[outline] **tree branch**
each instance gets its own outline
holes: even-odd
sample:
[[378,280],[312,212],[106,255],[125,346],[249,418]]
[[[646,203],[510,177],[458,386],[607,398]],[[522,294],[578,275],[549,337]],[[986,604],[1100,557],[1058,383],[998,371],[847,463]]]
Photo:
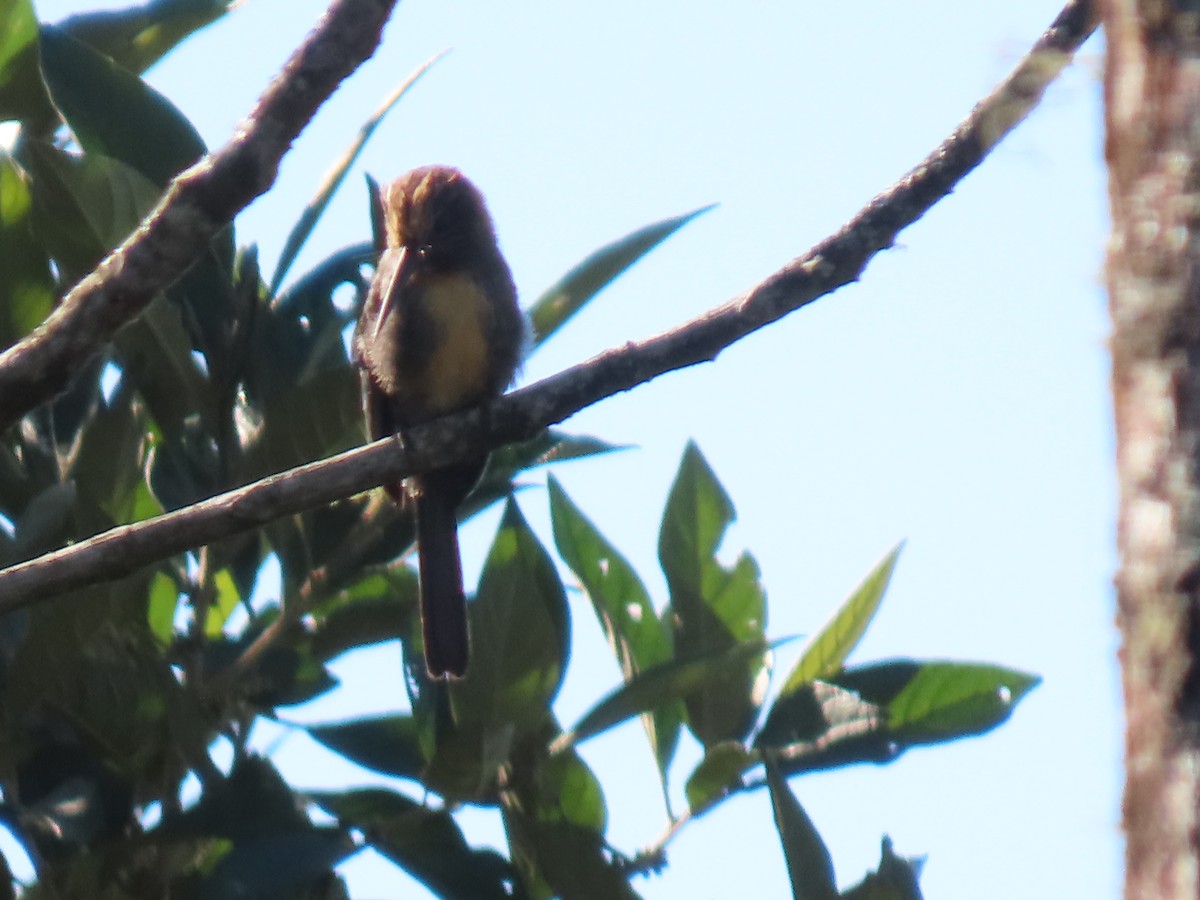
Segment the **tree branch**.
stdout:
[[140,227],[67,294],[60,305],[33,333],[0,355],[0,431],[8,428],[27,412],[48,401],[67,386],[72,376],[125,324],[137,316],[161,290],[182,275],[217,232],[274,182],[281,157],[339,83],[373,53],[396,0],[334,0],[313,32],[295,52],[226,145],[176,177],[155,210]]
[[1096,26],[1096,14],[1089,0],[1070,2],[1019,65],[932,154],[834,234],[744,294],[669,332],[612,350],[502,398],[485,407],[451,416],[410,432],[412,451],[388,439],[291,470],[154,519],[116,528],[88,540],[0,571],[0,615],[50,595],[98,581],[120,577],[146,565],[213,540],[440,465],[444,465],[507,442],[527,439],[589,405],[665,373],[708,360],[739,339],[859,277],[872,255],[892,245],[898,233],[944,197],[1030,110]]

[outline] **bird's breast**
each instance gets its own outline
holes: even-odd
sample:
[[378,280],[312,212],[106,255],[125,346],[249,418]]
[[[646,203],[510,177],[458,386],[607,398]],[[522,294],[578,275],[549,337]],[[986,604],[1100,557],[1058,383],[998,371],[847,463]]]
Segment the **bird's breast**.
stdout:
[[466,274],[439,274],[422,279],[420,295],[424,315],[428,322],[433,344],[420,378],[426,417],[435,417],[459,410],[477,403],[485,397],[492,379],[489,371],[490,359],[488,343],[491,315],[488,299],[475,279]]

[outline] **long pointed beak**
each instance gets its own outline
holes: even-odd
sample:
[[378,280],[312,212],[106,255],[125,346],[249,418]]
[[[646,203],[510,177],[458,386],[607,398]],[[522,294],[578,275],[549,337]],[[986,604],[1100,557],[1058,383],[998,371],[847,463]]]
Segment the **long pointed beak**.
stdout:
[[373,338],[377,337],[385,321],[398,302],[400,289],[408,277],[414,258],[405,246],[384,249],[381,254],[377,266],[375,278],[380,288],[381,298],[372,333]]

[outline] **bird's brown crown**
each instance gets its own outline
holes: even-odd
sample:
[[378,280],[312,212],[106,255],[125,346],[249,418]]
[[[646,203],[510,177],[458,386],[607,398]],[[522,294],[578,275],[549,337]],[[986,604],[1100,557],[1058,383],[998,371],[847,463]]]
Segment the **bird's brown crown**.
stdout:
[[384,207],[386,211],[386,241],[388,247],[403,247],[421,255],[427,265],[436,270],[460,267],[470,254],[495,248],[496,240],[493,225],[480,192],[456,169],[445,166],[428,166],[411,170],[386,187]]

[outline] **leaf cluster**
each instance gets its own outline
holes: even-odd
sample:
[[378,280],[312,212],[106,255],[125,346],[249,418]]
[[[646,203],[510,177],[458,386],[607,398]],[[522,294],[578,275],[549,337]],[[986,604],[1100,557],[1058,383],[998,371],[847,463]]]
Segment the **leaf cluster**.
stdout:
[[[899,550],[889,553],[812,638],[774,696],[768,691],[776,644],[768,638],[766,594],[750,553],[727,566],[716,557],[735,508],[696,446],[687,447],[662,517],[658,553],[670,594],[660,612],[637,573],[551,476],[548,491],[555,551],[591,603],[623,678],[569,729],[552,708],[570,660],[571,613],[560,565],[526,522],[512,495],[524,472],[614,449],[598,438],[548,431],[534,440],[498,450],[462,512],[465,518],[502,499],[505,507],[470,610],[474,662],[461,682],[430,682],[422,665],[410,517],[377,493],[342,500],[0,618],[0,780],[5,824],[23,841],[38,870],[27,896],[334,898],[347,896],[335,866],[368,845],[444,897],[634,897],[631,876],[663,864],[667,838],[628,856],[607,845],[604,789],[575,746],[633,718],[642,721],[673,832],[738,791],[768,787],[797,898],[838,896],[826,849],[784,781],[788,776],[857,762],[889,762],[909,747],[982,733],[1003,721],[1037,678],[994,665],[899,659],[847,667],[846,661],[881,602]],[[423,71],[390,96],[347,149],[298,221],[269,278],[231,227],[95,361],[81,366],[69,390],[0,437],[0,565],[12,564],[125,523],[140,521],[362,443],[357,382],[346,352],[346,334],[368,284],[373,255],[368,241],[341,249],[289,283],[286,277],[317,220],[379,121]],[[73,16],[57,26],[38,24],[31,0],[0,0],[0,118],[18,124],[17,137],[0,155],[0,347],[19,341],[157,205],[170,179],[207,152],[192,124],[139,75],[180,41],[226,12],[229,0],[157,0],[124,11]],[[407,712],[386,717],[310,726],[309,734],[336,754],[401,780],[400,787],[318,792],[299,791],[249,746],[253,723],[336,688],[329,663],[346,652],[398,638],[405,655]],[[703,209],[646,227],[594,253],[530,306],[536,349],[617,276]],[[498,810],[508,835],[508,856],[470,846],[453,814],[462,803]],[[916,896],[915,870],[886,844],[876,882],[899,894],[868,893],[863,884],[841,896]],[[703,748],[703,759],[685,779],[686,812],[673,812],[671,782],[679,742],[686,733]],[[232,765],[219,769],[211,754],[219,744],[232,748]],[[277,561],[278,585],[262,574]]]

